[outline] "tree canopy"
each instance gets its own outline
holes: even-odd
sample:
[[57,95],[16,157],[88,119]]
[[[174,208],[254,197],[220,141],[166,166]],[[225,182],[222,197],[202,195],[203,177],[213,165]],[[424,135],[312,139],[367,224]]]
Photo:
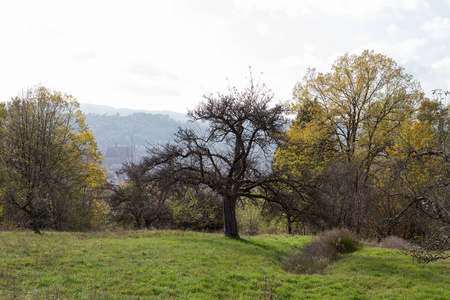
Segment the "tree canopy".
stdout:
[[170,180],[190,185],[200,185],[213,191],[222,198],[224,221],[224,236],[239,237],[235,211],[236,203],[243,197],[254,197],[253,192],[260,182],[267,178],[270,171],[270,161],[279,139],[284,130],[285,120],[283,115],[286,110],[282,104],[272,104],[273,94],[263,85],[256,85],[251,78],[249,87],[241,91],[233,88],[228,95],[221,94],[205,96],[205,100],[187,114],[192,121],[204,122],[206,128],[180,127],[175,135],[175,143],[149,149],[148,155],[143,162],[155,180]]
[[290,102],[291,111],[297,115],[297,119],[287,134],[290,138],[288,156],[295,150],[299,154],[297,159],[309,161],[314,158],[314,154],[320,155],[320,161],[336,159],[359,165],[368,176],[371,168],[378,157],[383,154],[404,121],[412,118],[417,106],[424,96],[419,83],[410,75],[404,73],[404,69],[391,59],[384,55],[365,50],[359,55],[353,55],[345,54],[337,59],[328,73],[317,72],[314,68],[308,69],[306,76],[294,88],[294,99]]
[[39,227],[46,224],[59,230],[70,223],[76,228],[78,224],[101,205],[97,195],[97,187],[104,183],[104,173],[100,166],[102,156],[98,150],[93,136],[85,124],[83,113],[78,109],[79,105],[73,97],[59,92],[53,92],[42,86],[37,86],[6,103],[3,113],[0,132],[2,145],[1,149],[0,162],[3,172],[1,195],[2,202],[8,206],[11,212],[18,209],[29,215],[35,233],[40,233]]

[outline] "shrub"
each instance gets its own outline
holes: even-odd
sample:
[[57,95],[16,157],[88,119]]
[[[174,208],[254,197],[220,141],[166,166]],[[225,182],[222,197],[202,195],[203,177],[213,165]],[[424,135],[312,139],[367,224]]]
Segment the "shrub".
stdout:
[[379,246],[382,248],[386,248],[402,250],[408,251],[406,250],[412,250],[412,245],[401,237],[393,236],[388,236],[380,241]]
[[322,233],[309,244],[308,244],[301,249],[300,253],[296,253],[286,258],[282,263],[282,267],[285,271],[296,274],[319,274],[323,273],[326,267],[333,261],[339,258],[340,254],[353,252],[359,249],[361,246],[355,235],[351,231],[344,229],[333,229]]
[[236,216],[240,234],[245,235],[272,234],[277,234],[286,232],[286,226],[284,220],[281,221],[266,215],[262,214],[263,203],[261,202],[251,201],[253,202],[241,203],[236,207]]
[[350,230],[346,229],[332,229],[319,234],[319,241],[328,247],[330,247],[336,254],[351,253],[359,249],[361,245],[356,237]]
[[239,206],[236,210],[236,215],[237,221],[239,225],[239,230],[242,234],[247,235],[258,235],[264,226],[265,221],[262,216],[259,207],[248,203],[245,207]]

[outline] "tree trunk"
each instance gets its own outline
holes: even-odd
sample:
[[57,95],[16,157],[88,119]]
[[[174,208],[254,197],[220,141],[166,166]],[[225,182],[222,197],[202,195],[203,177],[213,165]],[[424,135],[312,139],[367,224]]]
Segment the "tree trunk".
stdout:
[[135,216],[135,223],[136,229],[140,230],[141,228],[141,219],[140,214],[139,216]]
[[55,217],[53,218],[55,218],[54,225],[54,229],[57,231],[62,231],[62,218],[61,214],[57,213],[56,213]]
[[293,228],[292,224],[293,226],[292,222],[291,217],[290,215],[287,215],[287,221],[288,229],[288,233],[289,235],[293,235],[293,229],[292,226]]
[[144,227],[147,229],[149,229],[151,225],[152,222],[151,221],[149,218],[144,218]]
[[30,211],[30,215],[32,220],[32,224],[34,233],[38,234],[42,234],[41,233],[38,227],[36,214],[35,213],[34,207],[32,202],[30,201],[29,207]]
[[235,211],[236,199],[236,197],[230,196],[228,195],[223,197],[223,205],[224,227],[224,236],[226,237],[239,238],[238,230]]

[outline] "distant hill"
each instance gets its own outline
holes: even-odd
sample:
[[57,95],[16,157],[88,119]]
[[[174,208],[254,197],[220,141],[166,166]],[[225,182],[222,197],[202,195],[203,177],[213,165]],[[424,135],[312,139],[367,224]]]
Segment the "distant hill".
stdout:
[[171,118],[167,115],[143,113],[134,113],[130,115],[123,116],[118,114],[111,115],[107,114],[101,114],[86,113],[86,123],[92,131],[100,150],[105,154],[108,147],[117,146],[128,146],[133,154],[139,157],[145,154],[145,147],[152,144],[163,144],[169,142],[172,138],[173,134],[182,123]]
[[[81,109],[86,115],[86,123],[91,130],[96,140],[99,149],[105,157],[103,164],[110,180],[116,180],[115,172],[119,170],[124,162],[131,160],[137,162],[146,154],[146,150],[148,146],[162,144],[172,141],[173,135],[179,126],[183,125],[187,119],[183,114],[168,111],[154,112],[133,110],[131,109],[118,109],[107,106],[88,104],[82,104]],[[111,153],[116,153],[119,149],[125,155],[111,155]]]
[[135,113],[145,113],[157,115],[166,115],[173,119],[177,121],[184,122],[188,119],[185,114],[169,111],[160,111],[138,110],[126,108],[115,108],[111,106],[84,103],[80,105],[82,111],[86,114],[90,113],[94,114],[103,115],[114,115],[118,114],[122,116],[127,116],[131,115]]

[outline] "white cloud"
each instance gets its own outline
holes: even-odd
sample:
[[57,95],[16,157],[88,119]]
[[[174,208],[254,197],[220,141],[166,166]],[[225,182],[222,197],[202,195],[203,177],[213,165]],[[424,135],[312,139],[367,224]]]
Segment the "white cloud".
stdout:
[[394,8],[407,12],[422,12],[422,13],[430,8],[430,4],[426,1],[422,0],[402,0],[400,1],[390,1],[393,8]]
[[398,55],[402,55],[404,59],[420,59],[424,50],[428,44],[428,41],[424,38],[409,38],[411,39],[407,39],[400,42],[397,47]]
[[327,15],[342,17],[350,17],[358,19],[363,19],[379,17],[379,13],[384,10],[393,11],[399,13],[409,13],[413,12],[418,13],[422,13],[430,8],[430,6],[427,1],[419,0],[400,0],[395,1],[389,0],[367,1],[355,0],[304,0],[300,1],[294,0],[280,0],[276,1],[268,0],[255,0],[241,1],[235,0],[235,5],[239,8],[250,10],[256,9],[271,13],[275,11],[281,11],[290,17],[306,16],[326,14]]
[[332,63],[336,57],[330,57],[325,59],[321,57],[316,55],[316,47],[309,43],[305,42],[302,47],[303,52],[296,55],[290,55],[281,59],[278,63],[279,67],[290,69],[294,69],[298,72],[305,73],[306,69],[310,67],[315,68],[322,71],[329,69]]
[[117,82],[117,86],[124,90],[128,94],[134,94],[147,99],[147,100],[151,100],[155,96],[181,96],[181,89],[175,84],[166,82],[166,83],[148,81],[150,82],[139,82],[135,80],[128,80],[125,82],[121,81]]
[[267,23],[260,21],[259,21],[257,25],[257,29],[259,34],[263,36],[267,34],[269,29],[268,25],[267,24]]
[[91,50],[92,51],[83,51],[76,53],[73,55],[73,59],[78,62],[87,62],[97,58],[97,53],[96,55],[95,51]]
[[303,49],[305,53],[310,54],[312,54],[314,52],[315,48],[314,46],[307,42],[306,41],[303,45]]
[[[438,76],[443,79],[445,79],[450,80],[450,56],[447,56],[435,62],[431,65],[432,71]],[[446,88],[450,88],[449,84]]]
[[436,39],[445,39],[449,37],[450,37],[450,19],[448,18],[444,18],[437,16],[439,17],[435,17],[429,21],[425,22],[423,25],[424,30],[428,33],[431,38]]
[[399,28],[397,24],[389,24],[386,28],[387,33],[391,36],[395,36],[399,32]]
[[[450,56],[447,56],[440,60],[439,60],[432,64],[432,68],[435,70],[445,70],[446,75],[447,74],[450,74]],[[448,76],[449,77],[450,79],[450,76]]]
[[400,64],[406,63],[407,61],[414,60],[419,60],[423,58],[423,54],[428,44],[427,40],[423,38],[412,38],[408,39],[401,40],[396,43],[380,42],[371,42],[364,45],[353,50],[352,53],[360,53],[366,49],[374,50],[375,52],[383,54],[393,58]]
[[129,66],[125,68],[125,70],[133,74],[152,78],[156,77],[160,77],[163,76],[163,72],[160,71],[159,68],[151,64],[149,64],[145,62],[134,62],[129,65]]

